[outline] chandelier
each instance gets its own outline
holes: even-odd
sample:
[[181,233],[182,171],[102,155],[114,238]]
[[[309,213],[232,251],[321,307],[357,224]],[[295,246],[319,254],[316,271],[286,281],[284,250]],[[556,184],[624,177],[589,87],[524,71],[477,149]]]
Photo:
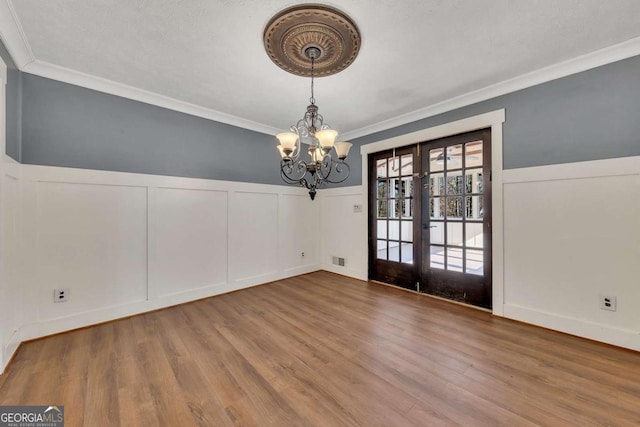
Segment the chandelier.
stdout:
[[342,141],[335,142],[338,132],[325,123],[323,117],[318,111],[314,94],[314,78],[334,74],[344,69],[353,62],[358,52],[360,44],[360,34],[354,23],[343,13],[331,7],[319,5],[299,5],[282,11],[271,20],[265,29],[264,36],[265,49],[275,64],[286,71],[298,75],[311,77],[311,93],[310,102],[304,115],[289,131],[276,135],[279,142],[278,149],[280,153],[280,173],[285,184],[300,185],[308,189],[311,200],[315,198],[316,190],[328,183],[341,183],[348,178],[350,170],[349,165],[345,162],[352,144]]

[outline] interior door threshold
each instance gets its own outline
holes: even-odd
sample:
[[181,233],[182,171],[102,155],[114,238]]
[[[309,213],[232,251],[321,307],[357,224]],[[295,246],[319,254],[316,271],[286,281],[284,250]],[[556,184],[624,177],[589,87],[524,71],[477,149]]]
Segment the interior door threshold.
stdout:
[[445,302],[462,306],[470,308],[489,313],[492,313],[493,310],[453,300],[433,295],[427,293],[419,292],[399,286],[370,279],[369,282],[375,283],[381,285],[386,286],[416,294]]

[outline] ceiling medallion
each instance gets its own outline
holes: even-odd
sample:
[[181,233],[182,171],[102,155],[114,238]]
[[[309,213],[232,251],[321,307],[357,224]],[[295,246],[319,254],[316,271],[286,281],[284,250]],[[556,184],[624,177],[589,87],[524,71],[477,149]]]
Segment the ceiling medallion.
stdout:
[[273,62],[279,67],[286,71],[296,75],[311,76],[311,66],[307,53],[309,48],[319,49],[319,56],[315,58],[314,73],[316,77],[328,76],[340,72],[351,64],[355,60],[361,45],[361,37],[358,29],[354,22],[345,14],[326,5],[306,4],[288,8],[279,13],[270,20],[264,31],[263,37],[265,49]]

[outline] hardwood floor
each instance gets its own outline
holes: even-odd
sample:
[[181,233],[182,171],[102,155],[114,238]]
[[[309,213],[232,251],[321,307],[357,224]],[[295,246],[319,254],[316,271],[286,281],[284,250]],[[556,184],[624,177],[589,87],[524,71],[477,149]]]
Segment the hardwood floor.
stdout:
[[325,272],[317,272],[172,308],[51,337],[23,345],[9,369],[0,392],[0,404],[64,404],[66,426],[138,426],[315,425],[322,426],[485,425],[528,426],[640,425],[640,353],[629,351],[498,318],[482,312],[384,286],[350,279]]

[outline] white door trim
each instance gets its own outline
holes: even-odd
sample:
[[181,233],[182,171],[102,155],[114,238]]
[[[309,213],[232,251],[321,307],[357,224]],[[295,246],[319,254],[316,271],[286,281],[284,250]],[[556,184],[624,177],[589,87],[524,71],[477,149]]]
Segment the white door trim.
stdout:
[[[363,193],[368,200],[368,155],[372,153],[455,135],[480,129],[491,128],[492,176],[492,313],[498,316],[504,316],[504,255],[503,222],[503,140],[502,126],[505,121],[505,108],[455,121],[364,145],[361,147],[362,165],[362,179]],[[362,247],[368,248],[368,238],[367,221],[363,221],[360,235],[363,236]],[[368,203],[363,203],[363,218],[368,218]]]

